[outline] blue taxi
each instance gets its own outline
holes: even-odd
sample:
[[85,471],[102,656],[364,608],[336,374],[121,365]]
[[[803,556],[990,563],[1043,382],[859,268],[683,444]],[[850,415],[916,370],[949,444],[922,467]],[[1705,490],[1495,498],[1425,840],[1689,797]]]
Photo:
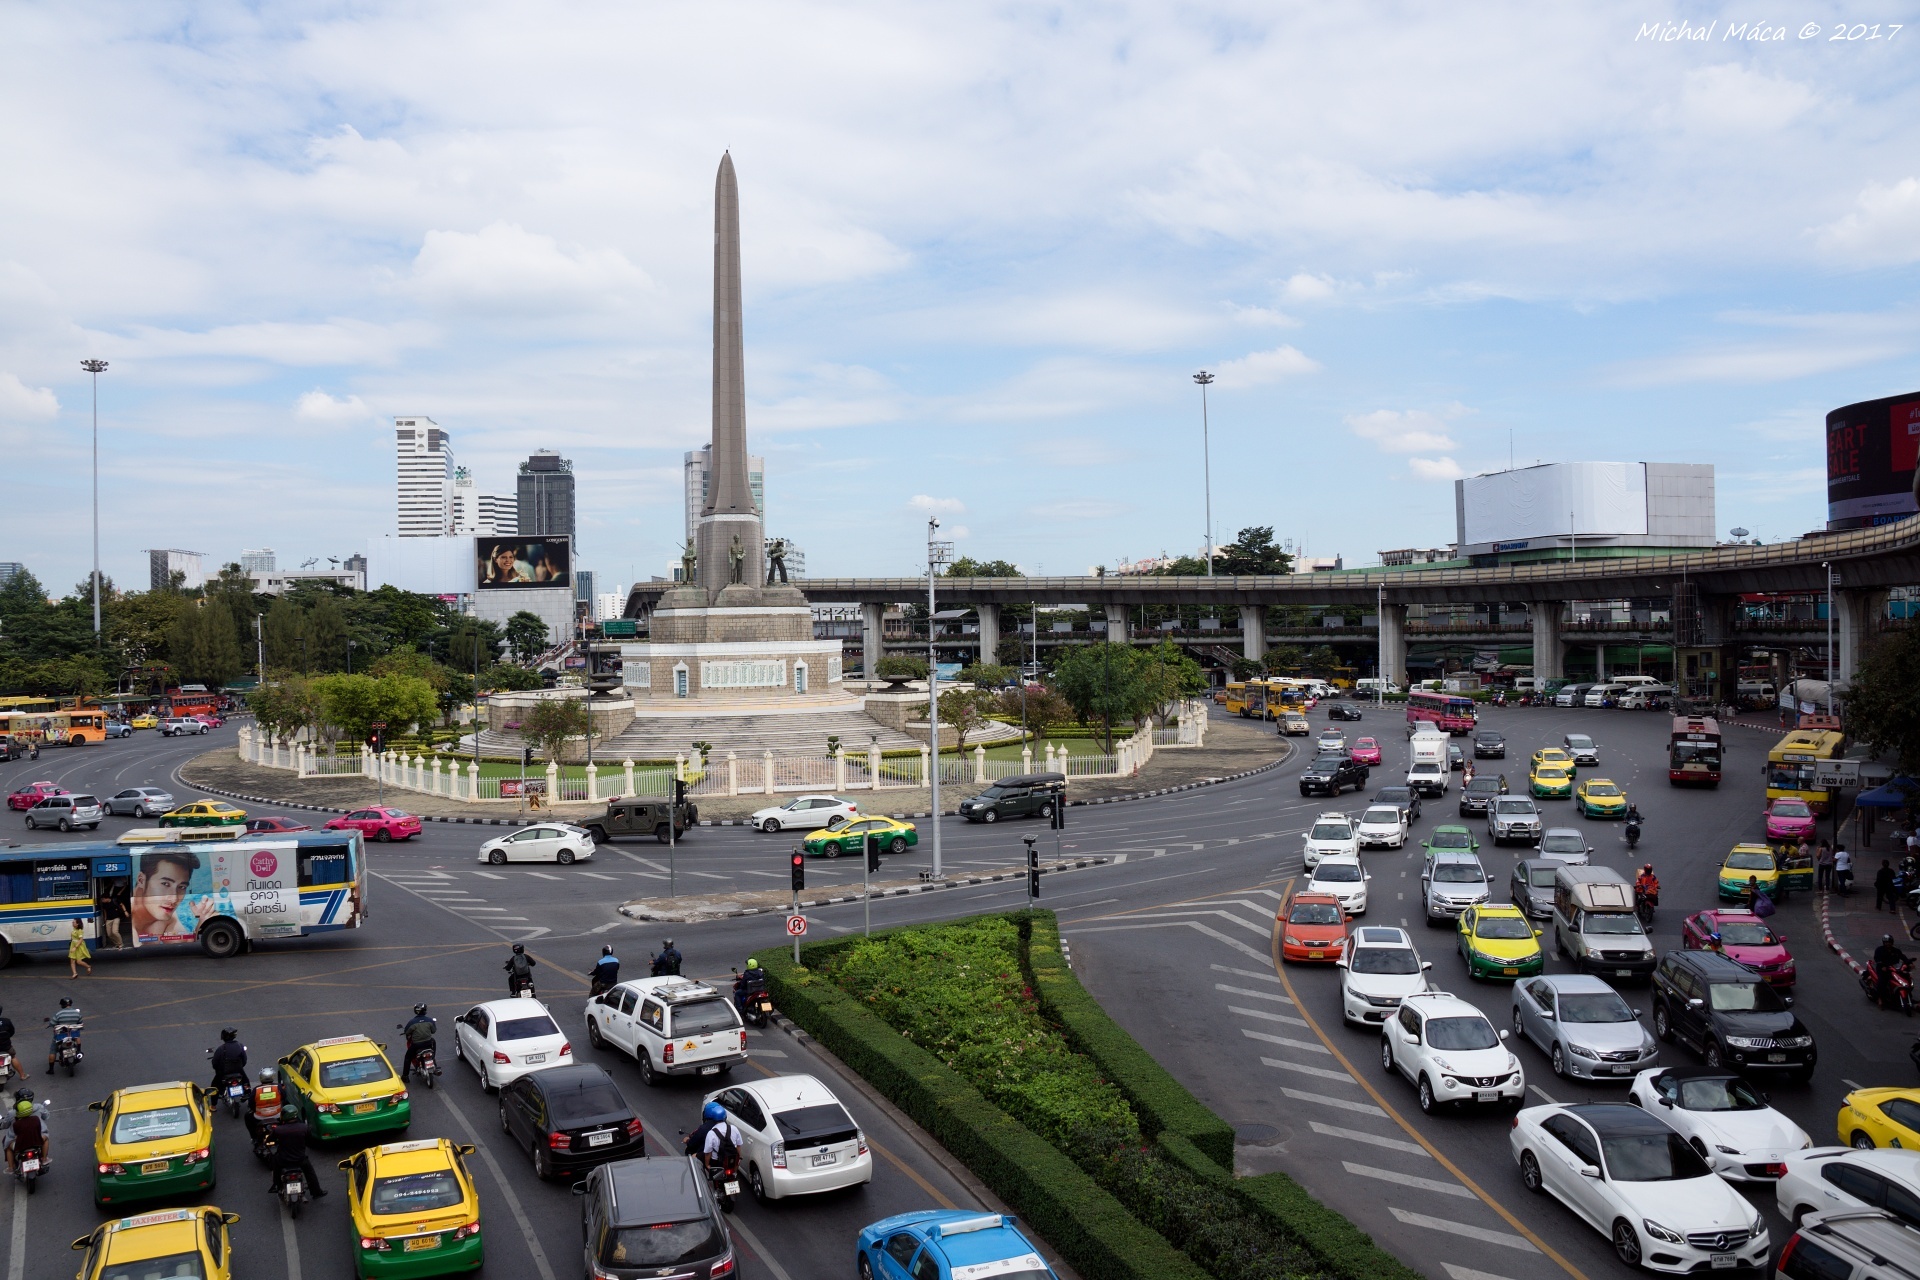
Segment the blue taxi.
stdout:
[[947,1210],[927,1210],[891,1216],[864,1227],[858,1237],[857,1271],[862,1280],[1026,1280],[1057,1280],[1056,1274],[1017,1228],[1011,1215]]

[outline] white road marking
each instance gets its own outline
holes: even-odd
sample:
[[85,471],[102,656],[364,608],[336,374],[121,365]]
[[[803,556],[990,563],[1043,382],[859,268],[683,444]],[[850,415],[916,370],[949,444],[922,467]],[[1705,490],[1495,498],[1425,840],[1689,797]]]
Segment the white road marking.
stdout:
[[281,1219],[283,1246],[287,1264],[285,1274],[288,1280],[303,1280],[298,1247],[298,1239],[291,1216],[282,1212],[275,1215]]
[[1451,1280],[1507,1280],[1507,1278],[1490,1273],[1443,1262],[1442,1265],[1448,1274]]
[[463,906],[459,910],[464,913],[468,912],[475,913],[499,913],[504,914],[508,909],[504,908],[478,907]]
[[[1417,1144],[1360,1131],[1324,1124],[1318,1121],[1309,1121],[1312,1130],[1323,1135],[1393,1150],[1423,1158],[1432,1159],[1431,1153]],[[1270,1059],[1261,1059],[1270,1065],[1279,1065]]]
[[1331,1050],[1322,1044],[1276,1036],[1242,1028],[1240,1033],[1248,1038],[1289,1048],[1331,1056]]
[[1261,1061],[1267,1066],[1296,1073],[1350,1084],[1354,1082],[1353,1078],[1347,1071],[1312,1067],[1272,1058],[1262,1057]]
[[1519,1235],[1477,1227],[1412,1212],[1389,1205],[1393,1217],[1408,1225],[1417,1226],[1526,1252],[1539,1253],[1537,1247]]
[[1291,998],[1275,993],[1262,992],[1233,986],[1226,984],[1215,983],[1215,990],[1226,993],[1245,997],[1268,1000],[1289,1004],[1295,1003]]
[[760,1261],[774,1276],[776,1280],[792,1280],[791,1275],[781,1266],[753,1233],[741,1222],[737,1214],[732,1216],[728,1225],[743,1238],[758,1256]]
[[587,877],[605,881],[614,881],[615,877],[599,873],[586,871],[582,871],[576,874]]
[[1456,1182],[1424,1178],[1347,1161],[1343,1161],[1343,1166],[1349,1173],[1359,1176],[1393,1183],[1417,1189],[1468,1199],[1475,1199],[1474,1193]]
[[553,881],[560,881],[562,877],[554,874],[529,871],[526,875],[536,878]]
[[1547,1103],[1551,1105],[1558,1105],[1558,1100],[1553,1097],[1537,1086],[1530,1084],[1528,1087],[1529,1091],[1536,1094]]
[[1218,964],[1209,964],[1211,970],[1269,982],[1277,985],[1281,983],[1281,979],[1270,970],[1266,971],[1251,971]]
[[1842,1083],[1847,1086],[1850,1090],[1858,1090],[1863,1087],[1850,1079],[1843,1078]]
[[785,1059],[789,1056],[786,1051],[754,1048],[749,1050],[750,1057],[759,1057]]
[[23,1280],[25,1273],[27,1238],[28,1196],[16,1188],[13,1194],[13,1211],[11,1228],[7,1280]]
[[1228,1012],[1261,1020],[1283,1023],[1304,1028],[1309,1025],[1304,1019],[1265,1011],[1228,1006]]
[[454,1117],[492,1173],[520,1229],[536,1269],[543,1280],[555,1280],[555,1275],[529,1217],[512,1184],[506,1177],[488,1144],[483,1141],[470,1120],[454,1099],[453,1090],[438,1090],[437,1095]]
[[[1132,931],[1171,927],[1186,927],[1218,941],[1256,961],[1267,962],[1269,957],[1264,952],[1193,919],[1161,922],[1150,922],[1133,925],[1103,926],[1088,928],[1076,927],[1062,932],[1070,937],[1077,934],[1116,931]],[[1261,928],[1260,932],[1264,937],[1268,931]]]
[[473,875],[497,881],[507,879],[502,875],[494,873],[476,870],[471,873]]
[[1285,1096],[1294,1100],[1314,1104],[1319,1106],[1386,1118],[1386,1113],[1382,1108],[1366,1103],[1361,1103],[1316,1093],[1305,1092],[1283,1087],[1280,1092]]

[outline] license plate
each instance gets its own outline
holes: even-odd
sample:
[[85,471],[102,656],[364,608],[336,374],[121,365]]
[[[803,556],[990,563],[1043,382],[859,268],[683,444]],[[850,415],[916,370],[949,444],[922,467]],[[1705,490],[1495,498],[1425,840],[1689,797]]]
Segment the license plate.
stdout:
[[236,1084],[228,1086],[227,1093],[227,1097],[240,1097],[243,1093],[242,1087]]
[[1630,1066],[1613,1066],[1606,1068],[1610,1073],[1618,1075],[1627,1075],[1633,1073],[1634,1068]]
[[1323,951],[1312,951],[1308,953],[1310,959],[1320,959],[1325,958],[1326,953]]
[[1518,971],[1517,967],[1509,966],[1503,968],[1502,973],[1507,976],[1517,976]]
[[1788,1059],[1788,1055],[1784,1053],[1770,1053],[1766,1055],[1766,1061],[1770,1063],[1785,1063]]
[[547,1059],[548,1055],[544,1053],[526,1055],[525,1060],[526,1064],[544,1063]]
[[1632,977],[1632,970],[1628,969],[1619,969],[1615,971],[1617,977]]
[[1737,1268],[1738,1262],[1737,1255],[1732,1253],[1717,1253],[1711,1255],[1710,1265],[1712,1269],[1716,1270]]
[[38,1159],[29,1158],[22,1161],[22,1171],[25,1173],[34,1173],[39,1171],[41,1164]]
[[737,1196],[740,1192],[741,1188],[739,1182],[737,1181],[728,1181],[723,1184],[723,1193],[729,1196]]
[[1496,1091],[1479,1091],[1476,1095],[1477,1101],[1484,1103],[1490,1103],[1499,1101],[1501,1095]]
[[376,1102],[368,1101],[354,1104],[352,1109],[355,1114],[363,1114],[372,1112],[376,1109],[378,1104]]
[[718,1074],[720,1067],[716,1064],[714,1065],[701,1066],[699,1073],[703,1075],[711,1075]]
[[837,1163],[837,1154],[831,1153],[819,1154],[812,1157],[812,1162],[813,1166],[818,1167]]
[[613,1142],[614,1135],[610,1132],[603,1132],[586,1135],[589,1147],[597,1147],[609,1145]]
[[167,1172],[170,1166],[170,1162],[166,1160],[149,1161],[141,1165],[140,1169],[141,1175],[148,1175],[161,1174]]
[[442,1238],[438,1235],[411,1238],[405,1241],[404,1250],[409,1252],[430,1250],[439,1247]]

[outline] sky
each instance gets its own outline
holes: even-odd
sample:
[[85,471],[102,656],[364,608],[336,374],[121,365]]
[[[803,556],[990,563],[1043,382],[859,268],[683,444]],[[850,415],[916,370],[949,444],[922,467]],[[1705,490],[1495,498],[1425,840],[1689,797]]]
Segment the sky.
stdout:
[[[1824,523],[1822,421],[1830,408],[1920,388],[1920,4],[1804,3],[1791,14],[1746,5],[1573,3],[784,3],[57,3],[12,0],[0,64],[0,446],[13,464],[0,549],[59,592],[86,576],[90,553],[90,386],[78,362],[99,357],[101,565],[121,585],[144,586],[147,547],[198,549],[212,566],[272,546],[282,566],[354,552],[395,527],[393,416],[434,418],[484,491],[510,492],[516,462],[542,447],[573,459],[580,507],[578,561],[607,585],[666,573],[682,536],[681,453],[709,438],[712,196],[716,164],[730,149],[741,185],[749,445],[767,459],[768,531],[803,547],[812,576],[917,573],[931,516],[962,553],[1055,575],[1203,545],[1209,483],[1216,536],[1262,524],[1309,554],[1371,564],[1380,549],[1451,541],[1454,477],[1541,459],[1715,463],[1720,527],[1787,539]],[[1203,453],[1198,369],[1211,370]]]

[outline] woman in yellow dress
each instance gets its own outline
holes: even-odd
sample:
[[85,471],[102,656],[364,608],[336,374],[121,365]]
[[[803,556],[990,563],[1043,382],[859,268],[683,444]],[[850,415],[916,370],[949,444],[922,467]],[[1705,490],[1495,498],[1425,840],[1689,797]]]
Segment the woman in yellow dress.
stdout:
[[70,978],[77,979],[80,968],[84,968],[90,976],[91,970],[90,962],[91,954],[85,939],[84,926],[82,919],[76,918],[72,920],[69,940]]

